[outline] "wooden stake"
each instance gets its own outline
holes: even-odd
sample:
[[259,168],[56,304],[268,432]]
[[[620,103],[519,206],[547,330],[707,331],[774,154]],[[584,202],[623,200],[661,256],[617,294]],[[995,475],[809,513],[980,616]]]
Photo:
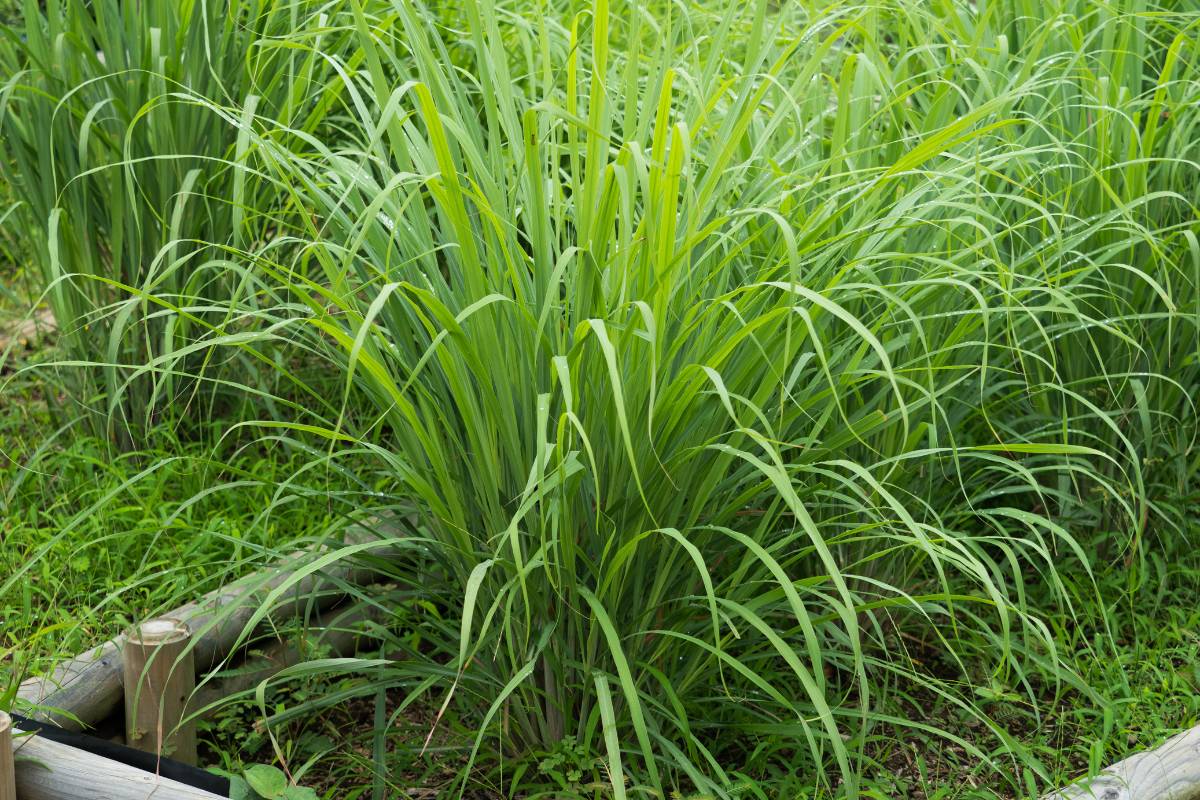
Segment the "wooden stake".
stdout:
[[145,622],[129,633],[123,649],[126,740],[128,746],[194,765],[197,761],[195,720],[182,724],[187,703],[195,688],[195,673],[193,651],[189,648],[190,632],[186,624],[174,619],[157,619]]
[[7,713],[0,712],[0,800],[16,800],[15,775],[12,736],[12,721]]

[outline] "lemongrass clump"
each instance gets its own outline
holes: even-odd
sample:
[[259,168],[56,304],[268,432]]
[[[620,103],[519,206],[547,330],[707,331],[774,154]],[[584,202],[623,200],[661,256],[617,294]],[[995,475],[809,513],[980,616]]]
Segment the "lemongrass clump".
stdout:
[[[459,622],[425,631],[450,664],[439,681],[422,665],[394,669],[475,721],[478,753],[537,754],[570,735],[603,762],[603,778],[616,796],[683,790],[730,797],[741,781],[808,766],[811,790],[850,793],[870,764],[873,731],[904,725],[875,702],[892,686],[923,687],[987,722],[1007,758],[986,755],[954,731],[931,726],[1023,783],[1047,775],[952,679],[1008,686],[1031,701],[1073,682],[1023,584],[1039,580],[1068,618],[1100,555],[1084,548],[1091,531],[1125,530],[1132,564],[1148,536],[1178,519],[1157,505],[1149,457],[1189,458],[1197,368],[1196,166],[1184,153],[1196,119],[1195,31],[1183,16],[1072,12],[1072,3],[1045,3],[1021,13],[902,2],[821,9],[764,2],[651,11],[595,3],[578,16],[530,3],[412,6],[356,17],[364,68],[347,76],[346,140],[272,152],[271,161],[296,206],[316,210],[308,229],[260,250],[258,268],[276,280],[275,332],[327,357],[345,377],[344,409],[374,408],[374,414],[314,412],[296,430],[370,444],[394,478],[389,494],[418,513],[429,558],[419,578]],[[904,652],[913,639],[942,655],[940,674]]]

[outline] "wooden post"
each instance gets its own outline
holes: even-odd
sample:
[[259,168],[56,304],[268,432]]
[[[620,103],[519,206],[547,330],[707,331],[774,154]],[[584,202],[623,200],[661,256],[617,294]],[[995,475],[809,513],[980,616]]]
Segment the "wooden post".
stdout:
[[16,800],[15,775],[12,736],[12,721],[7,713],[0,712],[0,800]]
[[143,623],[128,634],[123,650],[126,742],[128,746],[193,765],[197,762],[195,720],[183,723],[187,703],[195,688],[195,673],[193,651],[189,648],[190,632],[186,624],[174,619],[156,619]]

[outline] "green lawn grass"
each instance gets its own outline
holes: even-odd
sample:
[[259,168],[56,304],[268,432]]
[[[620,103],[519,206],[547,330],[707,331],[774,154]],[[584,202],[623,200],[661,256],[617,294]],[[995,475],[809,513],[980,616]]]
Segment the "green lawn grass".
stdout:
[[[0,565],[5,575],[0,601],[4,616],[5,678],[12,680],[43,669],[53,660],[83,651],[127,629],[133,623],[187,602],[286,552],[290,543],[323,535],[343,524],[326,500],[286,485],[302,464],[299,456],[253,449],[217,459],[211,444],[181,443],[166,429],[155,434],[160,449],[121,452],[112,444],[81,432],[78,425],[61,428],[52,422],[34,386],[7,384],[0,404],[4,420],[0,427],[0,539]],[[225,490],[199,496],[217,482],[232,484]]]
[[[0,610],[4,641],[0,672],[6,685],[44,670],[55,661],[81,652],[126,630],[132,623],[185,603],[290,551],[292,544],[312,541],[345,526],[345,504],[330,499],[348,486],[337,473],[313,474],[310,454],[268,441],[247,442],[216,426],[184,439],[165,424],[153,433],[154,449],[128,450],[90,433],[80,416],[63,415],[63,405],[47,396],[63,391],[52,367],[59,353],[52,330],[24,345],[14,343],[0,371],[0,544]],[[2,269],[11,291],[0,303],[0,339],[30,316],[29,298],[17,269]]]

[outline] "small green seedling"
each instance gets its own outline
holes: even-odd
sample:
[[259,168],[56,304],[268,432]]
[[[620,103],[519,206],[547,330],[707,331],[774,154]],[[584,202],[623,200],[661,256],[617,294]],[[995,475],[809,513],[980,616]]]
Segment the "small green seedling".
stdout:
[[317,800],[318,796],[313,789],[291,784],[285,774],[276,767],[263,764],[256,764],[247,767],[241,775],[229,774],[230,782],[230,800]]

